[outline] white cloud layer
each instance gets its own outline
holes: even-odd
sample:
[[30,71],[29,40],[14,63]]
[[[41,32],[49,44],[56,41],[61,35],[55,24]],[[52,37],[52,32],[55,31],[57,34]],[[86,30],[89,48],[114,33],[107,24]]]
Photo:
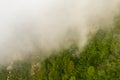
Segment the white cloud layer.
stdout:
[[78,29],[79,35],[80,46],[82,46],[86,44],[88,38],[87,36],[92,29],[101,28],[99,27],[101,24],[105,24],[107,26],[114,26],[113,23],[113,19],[117,13],[118,9],[119,11],[118,5],[119,7],[120,0],[71,0],[0,0],[0,63],[3,63],[9,61],[12,57],[13,55],[17,55],[31,52],[35,49],[34,45],[38,44],[37,45],[37,46],[42,48],[43,49],[51,49],[56,47],[60,45],[59,40],[60,37],[70,28],[74,28]]

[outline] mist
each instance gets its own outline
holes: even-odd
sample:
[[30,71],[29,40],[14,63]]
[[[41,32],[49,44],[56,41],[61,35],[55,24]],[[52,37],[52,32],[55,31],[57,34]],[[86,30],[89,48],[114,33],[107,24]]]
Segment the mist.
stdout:
[[[114,18],[119,12],[119,8],[120,0],[108,0],[110,1],[104,0],[4,0],[0,0],[0,64],[4,64],[17,59],[21,59],[22,56],[32,54],[37,50],[50,51],[54,49],[59,49],[61,45],[62,44],[68,42],[64,40],[67,40],[71,34],[68,33],[74,32],[73,33],[72,38],[74,38],[78,40],[78,44],[81,49],[89,42],[89,38],[93,35],[94,35],[96,31],[102,28],[104,29],[108,29],[114,27]],[[49,55],[52,53],[47,53],[43,55]]]

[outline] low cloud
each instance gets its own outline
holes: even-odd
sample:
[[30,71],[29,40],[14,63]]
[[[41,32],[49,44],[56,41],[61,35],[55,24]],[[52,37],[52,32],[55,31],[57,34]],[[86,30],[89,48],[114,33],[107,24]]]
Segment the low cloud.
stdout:
[[[61,44],[63,40],[67,40],[71,34],[68,34],[68,33],[73,31],[73,33],[77,34],[77,38],[73,34],[72,38],[79,39],[78,40],[79,44],[78,45],[83,48],[87,43],[88,41],[89,36],[87,36],[91,33],[94,34],[98,29],[103,28],[107,28],[114,27],[114,17],[118,14],[119,10],[119,5],[120,1],[118,0],[111,0],[107,1],[103,0],[14,0],[8,1],[10,0],[3,0],[5,1],[0,1],[0,64],[3,64],[7,62],[10,62],[11,60],[20,59],[21,55],[25,55],[30,54],[34,52],[38,49],[42,50],[46,50],[59,49]],[[46,54],[44,55],[49,55],[47,54]]]

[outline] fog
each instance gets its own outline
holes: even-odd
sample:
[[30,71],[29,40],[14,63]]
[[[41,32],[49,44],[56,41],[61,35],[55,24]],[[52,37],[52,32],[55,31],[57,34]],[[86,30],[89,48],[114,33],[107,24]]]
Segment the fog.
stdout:
[[[34,55],[35,50],[39,49],[40,50],[50,51],[54,49],[59,49],[62,42],[64,43],[64,39],[65,40],[72,34],[67,34],[69,33],[72,29],[74,34],[78,33],[77,38],[79,42],[78,44],[80,48],[84,48],[84,47],[88,42],[89,37],[95,34],[95,33],[98,29],[103,28],[110,29],[108,28],[114,27],[114,18],[118,13],[120,0],[108,0],[110,1],[104,0],[0,0],[0,64],[3,64],[11,61],[12,60],[21,59],[22,54],[23,55],[27,55],[33,53]],[[75,35],[71,36],[74,38]],[[90,35],[88,34],[93,33]],[[44,54],[47,55],[49,54]]]

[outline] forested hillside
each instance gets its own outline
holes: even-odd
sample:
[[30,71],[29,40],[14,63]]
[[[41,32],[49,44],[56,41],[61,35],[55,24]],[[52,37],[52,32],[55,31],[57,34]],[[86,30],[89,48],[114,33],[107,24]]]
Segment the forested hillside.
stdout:
[[81,55],[73,55],[75,54],[79,52],[79,51],[76,45],[73,45],[68,49],[63,50],[59,52],[61,54],[54,56],[52,56],[45,60],[42,64],[40,72],[33,76],[33,80],[38,80],[36,79],[45,80],[119,80],[120,78],[120,31],[118,25],[117,26],[116,24],[117,28],[110,30],[99,30],[95,36],[93,38],[85,49],[82,53],[78,53]]
[[59,51],[53,51],[53,55],[42,61],[41,60],[39,54],[33,55],[30,56],[21,61],[17,61],[13,63],[11,63],[11,66],[7,65],[8,66],[0,66],[0,80],[120,80],[120,19],[118,16],[115,20],[115,27],[107,30],[102,29],[98,30],[98,31],[90,41],[83,51],[81,52],[79,48],[78,47],[77,43],[73,43],[69,48],[62,49]]

